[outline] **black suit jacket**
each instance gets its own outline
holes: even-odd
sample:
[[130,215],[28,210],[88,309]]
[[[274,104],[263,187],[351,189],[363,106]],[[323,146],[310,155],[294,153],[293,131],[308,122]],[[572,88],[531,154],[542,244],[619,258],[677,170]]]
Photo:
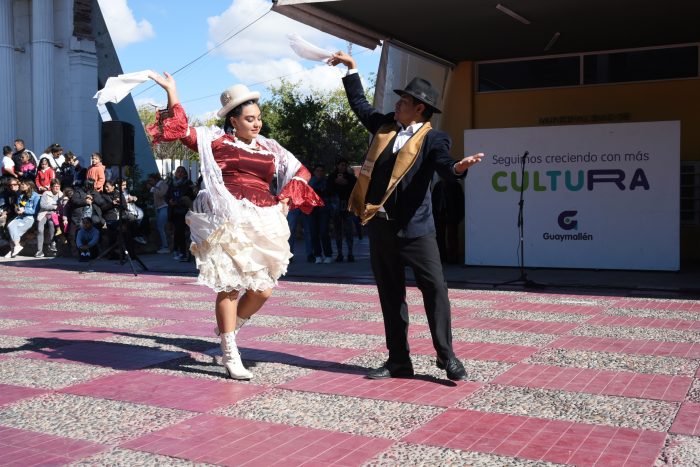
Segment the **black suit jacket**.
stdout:
[[[431,192],[431,184],[435,171],[443,178],[456,180],[466,176],[466,171],[460,175],[456,175],[453,168],[456,162],[450,155],[451,140],[447,134],[439,130],[431,129],[426,136],[415,163],[400,182],[395,191],[395,214],[398,237],[416,238],[435,232],[435,228],[432,211]],[[359,74],[354,73],[342,78],[350,106],[363,125],[374,135],[383,124],[394,122],[394,113],[383,114],[369,104],[364,93]],[[454,202],[463,202],[463,200],[454,200]]]

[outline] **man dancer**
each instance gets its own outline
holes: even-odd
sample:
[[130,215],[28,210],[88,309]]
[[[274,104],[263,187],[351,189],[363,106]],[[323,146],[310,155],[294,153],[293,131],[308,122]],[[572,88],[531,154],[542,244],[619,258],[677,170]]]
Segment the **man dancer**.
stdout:
[[394,90],[400,97],[395,106],[395,112],[382,114],[367,102],[354,59],[344,52],[337,52],[330,61],[330,65],[345,64],[349,69],[343,81],[350,106],[361,122],[374,136],[349,202],[349,209],[359,216],[363,224],[368,224],[370,243],[370,259],[380,298],[389,357],[383,366],[369,371],[367,378],[412,377],[414,372],[409,353],[408,336],[408,311],[406,300],[405,267],[411,267],[422,295],[437,359],[436,364],[452,380],[465,380],[467,375],[463,365],[455,355],[452,346],[450,305],[437,245],[431,206],[431,182],[435,171],[444,178],[457,179],[465,176],[468,168],[481,160],[483,154],[479,153],[456,161],[449,155],[450,137],[443,132],[432,129],[429,121],[434,113],[439,113],[437,92],[426,79],[415,78],[402,90]]

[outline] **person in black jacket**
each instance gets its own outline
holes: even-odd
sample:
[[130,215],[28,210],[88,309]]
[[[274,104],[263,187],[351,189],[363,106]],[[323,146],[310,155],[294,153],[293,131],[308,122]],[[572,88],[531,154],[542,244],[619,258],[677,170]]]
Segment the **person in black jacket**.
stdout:
[[82,185],[85,181],[86,169],[81,167],[79,159],[70,151],[65,155],[65,160],[61,166],[60,171],[60,177],[62,189],[78,185]]
[[173,231],[174,259],[184,262],[189,261],[189,246],[187,243],[188,230],[185,218],[187,213],[192,206],[195,197],[193,182],[189,179],[189,175],[185,167],[179,166],[176,170],[165,198],[169,206],[169,218],[173,225]]
[[439,92],[426,80],[416,77],[403,89],[394,90],[400,97],[395,106],[395,112],[383,114],[368,103],[353,57],[343,52],[338,52],[329,60],[330,65],[345,64],[349,69],[343,81],[350,106],[361,122],[374,135],[348,206],[369,227],[370,259],[380,298],[389,357],[383,366],[369,371],[368,378],[411,377],[414,373],[409,353],[405,269],[411,266],[418,287],[421,291],[437,358],[437,367],[445,370],[450,380],[465,380],[467,376],[463,365],[453,352],[450,304],[435,236],[430,187],[435,171],[442,177],[455,179],[466,176],[467,169],[482,159],[481,153],[454,161],[449,152],[451,141],[446,133],[431,128],[430,121],[433,114],[440,111],[438,104]]
[[90,217],[93,222],[93,226],[99,230],[104,226],[105,221],[102,215],[101,206],[105,203],[101,194],[94,189],[94,180],[87,179],[84,186],[76,186],[69,202],[70,206],[71,219],[69,235],[69,241],[71,245],[71,252],[76,257],[78,253],[75,243],[77,230],[81,227],[83,218]]
[[457,264],[459,261],[458,230],[459,223],[463,220],[465,214],[464,195],[461,186],[457,181],[448,179],[441,179],[434,185],[432,193],[433,212],[435,221],[437,241],[440,254],[441,260],[449,264]]
[[348,169],[347,160],[340,158],[336,164],[335,170],[329,174],[327,186],[329,192],[332,196],[336,205],[333,214],[333,221],[337,252],[336,262],[341,262],[345,259],[342,248],[343,237],[345,237],[347,249],[347,262],[354,262],[353,247],[353,233],[354,227],[353,214],[348,211],[348,200],[356,182],[356,178],[353,172]]

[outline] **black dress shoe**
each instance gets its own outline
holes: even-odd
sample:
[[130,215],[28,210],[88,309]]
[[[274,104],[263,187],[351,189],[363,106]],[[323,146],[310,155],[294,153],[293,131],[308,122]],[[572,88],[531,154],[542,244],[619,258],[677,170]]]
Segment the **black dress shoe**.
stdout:
[[369,379],[403,378],[408,378],[414,376],[414,372],[412,364],[410,361],[406,363],[398,364],[387,361],[383,366],[369,371],[366,376]]
[[454,381],[467,380],[467,373],[463,365],[460,360],[455,357],[453,357],[444,362],[438,358],[436,362],[438,368],[441,369],[446,370],[446,374],[449,379]]
[[347,261],[350,262],[354,262],[354,260],[355,260],[353,255],[351,254],[349,254],[347,258]]

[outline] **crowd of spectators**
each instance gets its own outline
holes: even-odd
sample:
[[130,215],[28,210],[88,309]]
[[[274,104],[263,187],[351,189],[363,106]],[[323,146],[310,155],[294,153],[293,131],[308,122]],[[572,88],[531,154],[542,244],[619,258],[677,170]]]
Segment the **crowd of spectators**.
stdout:
[[[102,253],[112,259],[123,259],[122,246],[133,253],[136,242],[142,251],[173,255],[173,260],[186,262],[193,260],[189,250],[189,229],[184,219],[195,198],[200,184],[193,183],[185,167],[179,167],[165,178],[158,173],[149,174],[143,186],[133,187],[128,179],[120,180],[103,163],[98,151],[91,154],[89,167],[83,168],[77,155],[69,151],[65,153],[60,144],[52,144],[38,157],[18,138],[14,143],[14,150],[8,146],[3,147],[2,176],[0,180],[0,251],[7,249],[3,258],[14,258],[29,245],[36,245],[35,257],[63,255],[89,261]],[[290,247],[293,254],[299,229],[303,240],[307,262],[313,263],[354,262],[354,237],[362,238],[362,230],[358,218],[347,210],[348,200],[356,182],[356,175],[345,159],[340,159],[328,175],[322,163],[314,166],[309,184],[326,203],[307,214],[295,209],[289,213]],[[463,202],[446,202],[450,198],[463,199],[460,186],[451,186],[439,181],[434,190],[433,205],[442,261],[457,262],[457,226],[464,216]]]
[[[90,155],[91,164],[86,168],[82,167],[79,158],[69,151],[65,153],[60,144],[51,144],[38,159],[20,138],[14,142],[14,150],[8,146],[3,147],[2,175],[0,179],[0,249],[8,249],[2,258],[14,258],[28,246],[36,245],[35,257],[63,255],[76,257],[83,261],[89,261],[99,255],[110,254],[110,259],[123,259],[123,250],[134,251],[134,243],[142,244],[141,251],[155,250],[162,254],[173,252],[173,259],[180,261],[191,261],[191,256],[187,247],[189,234],[184,218],[196,195],[196,189],[184,167],[178,167],[173,177],[164,178],[158,173],[150,174],[146,182],[138,188],[131,186],[129,180],[116,178],[102,163],[101,155],[96,152]],[[158,234],[150,243],[152,218]],[[173,235],[169,243],[168,229]]]
[[[348,200],[356,182],[356,176],[345,159],[339,159],[332,171],[327,175],[325,165],[316,164],[312,171],[312,177],[309,184],[323,200],[325,205],[321,207],[317,207],[308,215],[298,211],[289,212],[288,221],[291,233],[290,240],[290,247],[294,254],[296,235],[299,226],[302,230],[307,261],[317,264],[348,261],[354,262],[353,246],[355,232],[362,239],[362,231],[358,218],[347,210]],[[335,259],[332,247],[331,234],[335,239]],[[345,240],[345,249],[342,248]]]

